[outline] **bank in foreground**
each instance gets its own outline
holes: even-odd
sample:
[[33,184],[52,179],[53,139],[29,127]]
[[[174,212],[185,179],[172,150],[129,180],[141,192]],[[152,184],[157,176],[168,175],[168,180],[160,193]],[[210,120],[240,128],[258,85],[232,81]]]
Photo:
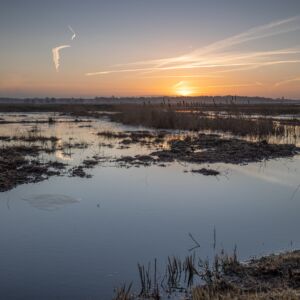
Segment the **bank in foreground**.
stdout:
[[140,277],[140,292],[136,293],[131,291],[132,285],[124,286],[116,290],[115,300],[154,299],[154,300],[163,299],[221,300],[238,299],[236,300],[257,299],[290,299],[288,300],[300,299],[300,250],[295,251],[269,255],[264,257],[252,259],[247,262],[240,262],[237,258],[236,249],[230,257],[223,252],[215,256],[213,261],[199,259],[194,255],[187,256],[184,260],[174,257],[169,257],[164,275],[160,276],[156,266],[156,259],[153,264],[149,264],[146,266],[138,265],[138,269]]

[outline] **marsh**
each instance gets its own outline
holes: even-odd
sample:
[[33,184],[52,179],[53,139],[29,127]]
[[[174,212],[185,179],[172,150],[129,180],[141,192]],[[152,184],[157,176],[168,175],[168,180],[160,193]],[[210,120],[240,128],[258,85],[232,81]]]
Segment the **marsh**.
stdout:
[[[7,299],[52,299],[59,295],[64,299],[103,299],[111,299],[114,289],[126,282],[138,283],[137,262],[146,263],[156,258],[158,267],[164,266],[169,255],[184,257],[194,245],[189,232],[199,241],[200,247],[195,250],[202,257],[213,257],[215,252],[223,250],[231,252],[235,244],[241,260],[279,251],[299,248],[298,229],[300,162],[298,152],[299,143],[294,133],[299,132],[296,125],[292,136],[287,134],[269,133],[267,142],[259,136],[237,136],[225,131],[187,130],[165,128],[158,129],[141,124],[131,125],[112,119],[109,114],[94,115],[51,112],[10,113],[6,112],[0,116],[4,121],[0,128],[1,150],[19,151],[19,161],[25,164],[27,172],[25,177],[8,186],[0,195],[0,234],[3,242],[0,249],[1,265],[0,279],[2,283],[1,297]],[[250,159],[248,155],[239,161],[234,153],[259,150],[259,154]],[[199,157],[209,149],[213,150],[208,159],[195,160],[190,158]],[[33,165],[45,168],[45,172],[36,177]],[[17,165],[12,164],[12,168],[19,169]],[[207,172],[196,172],[203,169]]]

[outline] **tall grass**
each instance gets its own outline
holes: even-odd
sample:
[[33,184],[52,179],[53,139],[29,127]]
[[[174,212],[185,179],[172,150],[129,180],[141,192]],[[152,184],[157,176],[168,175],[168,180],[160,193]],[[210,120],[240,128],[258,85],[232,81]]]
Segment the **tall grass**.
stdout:
[[252,119],[247,118],[242,115],[230,116],[226,118],[217,116],[213,118],[209,117],[205,117],[196,113],[181,113],[171,108],[164,108],[157,106],[126,105],[128,106],[119,106],[120,113],[111,116],[111,120],[130,125],[138,125],[160,129],[167,129],[190,130],[194,131],[205,130],[227,132],[234,135],[245,136],[253,136],[263,138],[272,135],[285,135],[285,129],[283,125],[278,124],[272,120],[264,118]]

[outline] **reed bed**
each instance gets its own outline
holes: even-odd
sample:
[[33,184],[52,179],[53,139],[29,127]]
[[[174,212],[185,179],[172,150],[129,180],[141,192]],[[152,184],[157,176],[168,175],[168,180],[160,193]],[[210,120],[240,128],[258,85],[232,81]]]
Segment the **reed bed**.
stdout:
[[265,138],[271,135],[282,136],[286,134],[285,127],[279,123],[271,119],[264,118],[250,119],[242,115],[228,116],[225,118],[217,115],[213,117],[204,116],[200,114],[191,112],[183,113],[170,108],[156,106],[128,105],[119,107],[119,113],[110,116],[111,120],[125,124],[130,125],[151,127],[157,129],[189,130],[194,131],[202,131],[206,130],[213,131],[226,132],[238,136],[250,136],[262,138]]

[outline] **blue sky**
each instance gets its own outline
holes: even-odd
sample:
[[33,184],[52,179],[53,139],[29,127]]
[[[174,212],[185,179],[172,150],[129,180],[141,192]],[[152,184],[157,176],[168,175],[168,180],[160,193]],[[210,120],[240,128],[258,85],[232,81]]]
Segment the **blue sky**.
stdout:
[[[298,60],[300,56],[296,53],[281,54],[273,59],[270,65],[267,53],[264,60],[248,60],[247,65],[260,63],[256,69],[227,71],[228,65],[224,66],[224,56],[228,62],[228,56],[255,53],[263,51],[276,51],[284,49],[298,49],[300,45],[300,31],[296,29],[300,24],[300,0],[222,1],[187,0],[183,1],[172,0],[90,1],[39,1],[35,0],[19,1],[1,1],[0,15],[0,37],[1,41],[0,74],[0,96],[72,96],[117,95],[200,94],[226,94],[231,93],[280,97],[300,98],[300,76]],[[221,50],[217,49],[211,54],[193,56],[193,61],[187,68],[181,69],[187,61],[181,59],[181,64],[166,70],[157,67],[157,62],[150,64],[152,60],[163,60],[187,55],[212,44],[246,32],[251,29],[283,20],[290,20],[293,16],[297,18],[274,28],[274,33],[267,31],[267,36],[232,45]],[[63,45],[71,46],[59,51],[60,57],[59,70],[56,70],[53,62],[52,49]],[[208,62],[204,68],[196,68],[195,59]],[[68,24],[76,31],[76,37],[72,42]],[[113,71],[113,73],[90,76],[86,73],[98,73],[104,71]],[[234,66],[240,65],[241,61],[234,60]],[[136,65],[135,62],[144,62],[144,65]],[[223,58],[221,66],[219,57]],[[275,65],[276,60],[281,63]]]

